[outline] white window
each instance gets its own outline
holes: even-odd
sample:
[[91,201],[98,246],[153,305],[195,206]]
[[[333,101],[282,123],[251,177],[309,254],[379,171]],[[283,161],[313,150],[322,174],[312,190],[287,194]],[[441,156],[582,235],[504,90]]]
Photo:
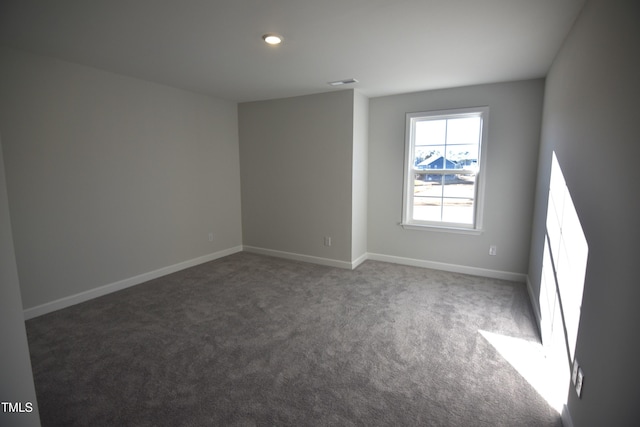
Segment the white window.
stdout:
[[419,227],[437,227],[445,229],[474,230],[481,230],[483,181],[487,133],[488,107],[478,107],[450,110],[410,113],[406,117],[406,129],[403,224],[406,228]]

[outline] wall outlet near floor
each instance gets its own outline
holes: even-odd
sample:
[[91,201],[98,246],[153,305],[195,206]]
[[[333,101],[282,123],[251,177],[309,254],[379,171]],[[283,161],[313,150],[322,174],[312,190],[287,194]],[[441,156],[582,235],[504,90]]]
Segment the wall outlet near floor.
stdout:
[[214,234],[211,232],[209,233],[208,234],[208,238],[209,242],[213,242],[214,238]]
[[324,246],[330,247],[332,243],[332,238],[329,236],[325,236],[324,239]]
[[489,255],[494,256],[498,255],[497,254],[497,246],[495,245],[490,245],[489,251]]

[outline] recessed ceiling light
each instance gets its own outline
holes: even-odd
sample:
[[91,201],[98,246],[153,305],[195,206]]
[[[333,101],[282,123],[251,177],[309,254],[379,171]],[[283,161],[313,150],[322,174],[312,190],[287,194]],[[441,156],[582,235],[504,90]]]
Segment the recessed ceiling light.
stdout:
[[268,44],[273,45],[277,45],[281,43],[282,43],[283,39],[280,35],[273,33],[267,33],[262,36],[262,39]]
[[358,82],[359,81],[353,78],[351,78],[349,79],[342,80],[329,82],[327,83],[332,86],[337,86],[349,84],[353,84]]

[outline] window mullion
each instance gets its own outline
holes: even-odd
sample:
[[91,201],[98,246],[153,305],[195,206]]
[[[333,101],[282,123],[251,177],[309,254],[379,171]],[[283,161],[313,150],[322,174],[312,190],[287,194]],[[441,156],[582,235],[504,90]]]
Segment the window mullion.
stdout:
[[[442,173],[440,180],[441,189],[440,194],[440,220],[443,221],[444,219],[444,190],[446,175]],[[446,169],[447,161],[448,159],[447,154],[448,132],[449,121],[448,118],[445,122],[444,146],[443,161],[443,168]]]

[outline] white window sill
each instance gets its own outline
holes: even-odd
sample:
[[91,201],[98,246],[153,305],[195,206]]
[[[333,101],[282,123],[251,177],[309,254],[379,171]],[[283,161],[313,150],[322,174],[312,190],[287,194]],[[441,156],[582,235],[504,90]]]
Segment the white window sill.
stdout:
[[401,223],[398,224],[407,230],[428,231],[442,232],[473,235],[478,235],[482,234],[483,230],[481,229],[464,228],[449,226],[442,226],[428,225],[414,224]]

